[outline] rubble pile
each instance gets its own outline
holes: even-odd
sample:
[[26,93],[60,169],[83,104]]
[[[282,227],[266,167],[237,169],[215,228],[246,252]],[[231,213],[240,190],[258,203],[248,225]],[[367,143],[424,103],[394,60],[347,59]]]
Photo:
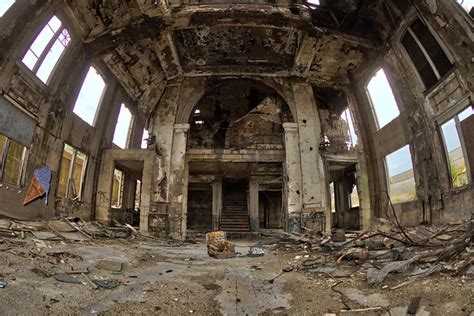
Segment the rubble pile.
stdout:
[[404,228],[399,225],[394,225],[386,220],[378,219],[373,230],[346,233],[341,230],[336,230],[327,236],[310,231],[303,234],[281,234],[278,249],[296,250],[298,254],[289,262],[294,270],[322,274],[334,278],[352,277],[356,274],[363,274],[367,283],[376,286],[383,285],[385,279],[394,274],[416,279],[441,272],[454,276],[472,277],[474,273],[473,269],[474,257],[474,239],[473,220],[457,225],[431,226],[419,226],[411,228]]

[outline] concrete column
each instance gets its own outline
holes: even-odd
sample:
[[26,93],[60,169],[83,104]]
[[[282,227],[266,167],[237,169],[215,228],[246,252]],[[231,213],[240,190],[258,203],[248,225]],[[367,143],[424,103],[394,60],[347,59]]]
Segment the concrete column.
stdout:
[[[324,212],[326,220],[325,223],[325,231],[330,230],[330,220],[331,214],[326,202],[326,178],[324,164],[319,153],[319,146],[322,140],[321,129],[321,124],[311,85],[303,83],[296,83],[292,86],[294,95],[298,118],[299,145],[301,161],[303,217],[315,212]],[[303,218],[303,224],[306,219]]]
[[[140,225],[139,229],[142,234],[149,235],[149,215],[151,210],[152,198],[152,191],[153,193],[152,184],[153,181],[152,176],[154,172],[155,164],[155,156],[154,152],[145,150],[139,150],[143,153],[141,157],[144,157],[144,165],[142,179],[141,201],[140,214]],[[147,156],[144,154],[146,152]]]
[[254,231],[259,231],[259,184],[257,179],[252,177],[251,176],[249,183],[249,209],[250,223],[250,227],[251,231],[256,232]]
[[212,184],[213,193],[212,214],[213,230],[219,230],[220,218],[221,218],[222,210],[222,178],[217,176]]
[[288,212],[288,231],[300,231],[300,225],[302,206],[302,197],[301,193],[302,189],[301,172],[301,163],[299,149],[298,128],[297,123],[284,123],[283,125],[285,136],[285,145],[286,185],[285,190],[287,198],[286,201],[286,208]]
[[174,124],[173,143],[171,153],[171,161],[169,182],[169,210],[168,214],[169,218],[170,237],[177,239],[184,239],[186,228],[186,210],[184,209],[185,203],[186,192],[184,192],[187,185],[186,163],[185,158],[187,142],[187,135],[190,125],[188,124]]

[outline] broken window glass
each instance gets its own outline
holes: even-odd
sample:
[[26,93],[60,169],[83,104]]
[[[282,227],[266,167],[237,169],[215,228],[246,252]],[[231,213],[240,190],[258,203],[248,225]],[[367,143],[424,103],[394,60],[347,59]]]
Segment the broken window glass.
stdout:
[[391,200],[393,204],[416,200],[416,187],[411,156],[409,145],[406,146],[390,154],[385,157],[386,166],[388,174],[388,191]]
[[82,189],[84,181],[87,162],[87,156],[73,147],[67,144],[65,144],[62,157],[60,171],[58,187],[58,196],[65,197],[76,200],[80,200],[82,196]]
[[4,182],[14,185],[22,185],[23,172],[25,167],[26,156],[27,148],[11,140],[7,137],[3,135],[0,135],[0,179]]
[[94,66],[91,66],[84,80],[80,91],[73,109],[73,112],[90,125],[94,127],[97,110],[101,101],[106,85],[104,80],[95,68]]
[[348,107],[341,115],[341,119],[343,119],[348,125],[349,140],[348,147],[350,148],[356,146],[358,142],[358,138],[356,132],[355,133],[354,123],[351,112],[350,111]]
[[2,17],[15,2],[15,0],[4,0],[0,1],[0,17]]
[[410,26],[401,41],[405,49],[412,60],[426,88],[428,89],[432,87],[445,75],[452,69],[453,64],[427,26],[420,19],[416,19]]
[[131,123],[132,123],[132,115],[130,111],[125,104],[121,104],[121,108],[119,114],[116,125],[113,139],[113,143],[123,149],[128,147]]
[[63,26],[61,21],[54,15],[37,36],[24,56],[22,61],[44,84],[48,83],[50,76],[61,57],[64,51],[71,41],[70,35],[67,29]]
[[113,181],[112,192],[111,203],[111,207],[116,208],[121,208],[122,206],[123,199],[124,179],[124,172],[118,169],[114,169]]
[[143,149],[147,149],[148,147],[148,140],[150,136],[149,137],[149,133],[145,128],[143,131],[142,137],[141,148]]
[[453,188],[457,188],[468,184],[469,180],[467,168],[465,148],[462,144],[462,137],[461,122],[468,118],[470,116],[474,114],[472,107],[469,107],[464,110],[442,125],[441,128],[449,165],[449,169]]
[[375,115],[376,122],[379,129],[386,125],[394,119],[399,116],[400,112],[391,87],[385,73],[383,69],[379,69],[369,82],[367,86],[367,89],[372,107]]

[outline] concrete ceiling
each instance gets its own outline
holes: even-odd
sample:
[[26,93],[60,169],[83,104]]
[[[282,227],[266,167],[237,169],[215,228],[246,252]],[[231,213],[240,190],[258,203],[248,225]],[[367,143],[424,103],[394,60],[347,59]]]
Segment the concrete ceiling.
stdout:
[[124,87],[145,113],[156,103],[168,81],[181,77],[249,74],[254,75],[289,77],[295,76],[330,84],[347,82],[347,74],[353,71],[378,44],[381,35],[377,30],[376,8],[383,0],[347,0],[321,1],[322,7],[312,8],[304,5],[236,4],[223,4],[219,1],[206,5],[185,5],[180,1],[104,0],[75,1],[65,0],[83,37],[88,54],[92,57],[102,59],[119,79]]

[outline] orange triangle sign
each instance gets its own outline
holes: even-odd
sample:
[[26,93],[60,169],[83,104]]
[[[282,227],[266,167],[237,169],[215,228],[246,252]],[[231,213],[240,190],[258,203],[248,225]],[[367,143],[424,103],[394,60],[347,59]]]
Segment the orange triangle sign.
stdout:
[[43,196],[46,192],[39,180],[36,176],[34,176],[31,182],[27,193],[23,202],[23,206]]

